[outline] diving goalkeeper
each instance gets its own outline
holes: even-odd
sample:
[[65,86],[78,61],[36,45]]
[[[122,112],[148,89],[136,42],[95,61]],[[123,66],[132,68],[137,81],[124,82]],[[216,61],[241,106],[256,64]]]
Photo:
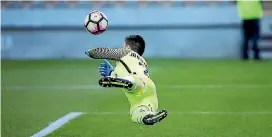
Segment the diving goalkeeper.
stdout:
[[[165,110],[158,111],[158,101],[155,84],[153,82],[149,77],[148,66],[145,60],[142,56],[144,52],[145,48],[145,41],[141,36],[137,35],[128,35],[125,39],[124,47],[120,48],[99,48],[91,49],[86,53],[90,58],[99,59],[105,59],[104,63],[100,64],[99,71],[103,77],[99,80],[99,85],[103,87],[107,87],[109,88],[114,87],[123,89],[130,103],[130,114],[132,121],[140,124],[147,125],[153,125],[159,122],[167,116],[167,111]],[[112,60],[116,61],[116,65],[114,69],[106,59]]]

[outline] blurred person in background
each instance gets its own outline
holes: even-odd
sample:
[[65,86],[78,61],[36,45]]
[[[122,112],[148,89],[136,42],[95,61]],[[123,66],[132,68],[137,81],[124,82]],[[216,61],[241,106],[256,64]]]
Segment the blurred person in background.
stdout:
[[261,19],[263,16],[263,12],[262,1],[260,0],[255,0],[247,1],[243,0],[240,0],[236,1],[236,2],[240,18],[242,19],[243,40],[242,49],[242,59],[244,60],[248,60],[249,58],[249,54],[250,48],[249,43],[252,42],[252,49],[254,53],[254,59],[256,60],[260,60],[260,52],[258,44],[258,41],[260,37],[260,23]]
[[34,2],[35,1],[21,1],[21,3],[20,3],[22,6],[22,8],[27,9],[29,9],[33,6]]

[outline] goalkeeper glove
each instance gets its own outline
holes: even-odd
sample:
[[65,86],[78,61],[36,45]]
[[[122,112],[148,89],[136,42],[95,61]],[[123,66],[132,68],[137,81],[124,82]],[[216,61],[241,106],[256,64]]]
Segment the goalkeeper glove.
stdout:
[[99,72],[101,76],[105,77],[110,76],[111,73],[114,69],[110,63],[105,59],[104,58],[104,63],[101,63],[98,69],[99,69]]

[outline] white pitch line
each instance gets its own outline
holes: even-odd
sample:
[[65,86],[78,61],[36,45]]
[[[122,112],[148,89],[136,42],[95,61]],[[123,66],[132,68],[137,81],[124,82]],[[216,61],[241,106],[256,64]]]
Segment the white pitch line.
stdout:
[[43,137],[51,133],[62,126],[67,123],[71,120],[85,113],[81,112],[71,112],[55,121],[51,123],[50,124],[49,126],[36,133],[32,136],[30,137]]
[[106,89],[104,88],[103,88],[98,85],[28,85],[24,86],[2,86],[2,89],[13,90],[81,90],[98,89]]
[[[177,111],[169,111],[168,114],[170,115],[174,114],[172,115],[272,115],[272,111],[252,111],[236,112],[224,112],[208,111],[195,111],[187,112],[183,111],[185,112],[179,111],[181,112]],[[91,115],[129,115],[129,113],[123,112],[87,112],[84,114]]]
[[[187,88],[272,88],[272,85],[258,84],[204,84],[194,85],[196,84],[192,85],[188,84],[189,85],[177,85],[163,86],[161,87],[166,87],[174,88],[178,89]],[[160,87],[162,86],[158,86],[159,87]]]
[[[254,88],[259,89],[272,88],[272,85],[266,84],[243,84],[201,84],[196,85],[196,84],[181,85],[175,84],[177,85],[161,85],[157,84],[156,87],[159,88],[164,88],[183,89],[199,89],[203,88],[208,89],[214,89],[219,88],[217,89],[224,88]],[[88,85],[28,85],[22,86],[18,85],[10,86],[2,86],[1,88],[4,90],[81,90],[102,89],[107,89],[101,87],[97,84],[98,85],[92,84]]]
[[[70,121],[75,118],[83,114],[92,115],[129,115],[129,113],[123,112],[71,112],[50,124],[49,126],[36,133],[32,136],[30,137],[43,137],[49,134],[58,129],[62,126]],[[169,111],[168,114],[171,115],[272,115],[272,111],[254,111],[236,112],[225,112],[207,111],[193,111],[189,112],[175,111]]]

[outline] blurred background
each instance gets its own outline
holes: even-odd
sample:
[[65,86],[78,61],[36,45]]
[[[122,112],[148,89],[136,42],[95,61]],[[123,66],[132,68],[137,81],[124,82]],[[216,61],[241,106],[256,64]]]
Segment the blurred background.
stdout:
[[[2,137],[28,137],[33,135],[40,137],[47,135],[53,137],[138,137],[232,137],[236,136],[257,137],[268,137],[272,135],[271,125],[272,121],[272,81],[271,77],[272,63],[272,46],[271,18],[272,2],[267,1],[263,2],[264,10],[264,16],[261,20],[261,38],[259,42],[262,57],[268,59],[260,62],[240,60],[240,51],[243,40],[242,30],[241,26],[242,22],[238,14],[237,5],[232,1],[80,1],[1,1],[1,107]],[[165,121],[151,128],[146,128],[133,123],[128,115],[129,105],[123,92],[118,89],[108,89],[100,87],[97,82],[101,78],[96,68],[103,60],[91,60],[83,53],[89,49],[97,47],[119,47],[123,45],[124,37],[131,34],[141,34],[145,39],[147,44],[145,54],[149,67],[151,78],[155,82],[159,98],[159,107],[168,109],[169,115]],[[84,20],[87,14],[94,10],[99,10],[105,13],[109,20],[109,26],[107,31],[99,35],[92,35],[84,28]],[[85,114],[62,126],[58,123],[51,123],[72,112],[81,112]],[[43,132],[45,127],[51,127],[60,129]]]
[[[91,48],[103,46],[112,47],[120,47],[125,36],[131,34],[141,34],[146,40],[147,44],[147,48],[145,56],[150,57],[193,58],[238,58],[240,53],[240,46],[242,38],[240,25],[241,21],[238,15],[236,6],[233,2],[225,1],[40,1],[1,1],[2,21],[1,27],[2,31],[1,39],[1,47],[2,59],[34,59],[57,58],[86,58],[84,51]],[[87,32],[83,25],[85,16],[92,10],[99,10],[105,13],[109,19],[109,27],[107,31],[101,35],[92,35]],[[270,10],[272,10],[272,2],[264,1],[264,7],[265,15],[261,22],[262,38],[260,48],[264,58],[272,57],[270,44],[271,24]]]

